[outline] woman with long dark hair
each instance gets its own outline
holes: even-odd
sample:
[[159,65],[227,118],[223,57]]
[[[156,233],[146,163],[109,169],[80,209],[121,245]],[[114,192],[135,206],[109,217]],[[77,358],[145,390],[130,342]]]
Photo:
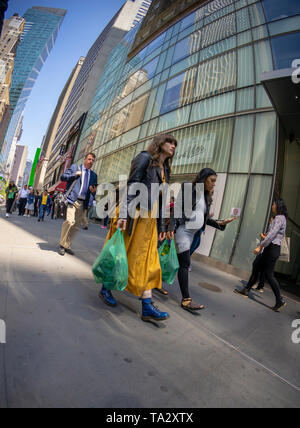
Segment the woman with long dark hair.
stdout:
[[[106,241],[110,239],[119,228],[123,231],[128,260],[129,278],[126,290],[138,297],[142,297],[142,320],[147,321],[152,319],[158,321],[167,319],[169,315],[155,307],[152,302],[152,289],[162,288],[162,277],[157,245],[158,237],[161,242],[166,238],[168,230],[168,239],[174,238],[175,223],[173,219],[167,228],[163,211],[163,200],[161,192],[156,200],[152,200],[151,189],[152,184],[162,185],[164,183],[169,183],[172,161],[177,145],[176,139],[170,135],[163,134],[156,137],[147,149],[138,155],[132,162],[128,183],[127,205],[124,214],[124,207],[121,202],[117,209],[116,218],[112,219],[110,229]],[[139,213],[136,219],[135,213],[130,213],[130,203],[135,199],[136,190],[130,191],[136,183],[143,183],[148,191],[147,200],[141,202],[140,207],[136,209]],[[103,286],[99,296],[107,305],[116,306],[117,302],[110,291]],[[159,215],[155,219],[157,210]]]
[[264,272],[265,278],[269,283],[275,296],[276,300],[275,306],[271,309],[278,311],[287,304],[282,297],[280,291],[280,287],[278,282],[274,275],[274,271],[276,263],[280,255],[281,245],[286,232],[286,222],[288,215],[287,208],[283,199],[277,199],[273,202],[272,211],[274,215],[274,219],[271,223],[268,234],[263,238],[265,238],[254,251],[255,256],[256,255],[262,254],[255,265],[247,285],[242,289],[235,289],[234,292],[246,297],[253,286],[257,281],[259,272]]
[[[193,302],[189,293],[189,270],[191,263],[191,249],[195,236],[200,230],[204,231],[207,224],[220,230],[224,230],[227,223],[220,224],[216,221],[209,218],[210,206],[212,200],[210,196],[216,184],[217,177],[217,173],[213,170],[209,168],[204,168],[199,173],[192,184],[191,191],[191,197],[192,207],[186,207],[186,201],[189,200],[185,196],[189,183],[183,183],[179,198],[177,199],[176,203],[181,205],[182,218],[177,219],[177,227],[175,237],[180,268],[178,272],[178,279],[182,295],[181,307],[186,310],[193,311],[204,309],[204,306]],[[203,184],[204,191],[197,201],[197,184]],[[190,215],[186,214],[190,211]]]

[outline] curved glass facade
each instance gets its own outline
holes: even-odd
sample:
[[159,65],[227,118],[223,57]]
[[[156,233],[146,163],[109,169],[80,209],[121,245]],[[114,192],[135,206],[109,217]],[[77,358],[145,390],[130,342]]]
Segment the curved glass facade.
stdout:
[[220,184],[215,194],[216,204],[215,216],[220,218],[229,217],[232,207],[240,207],[242,212],[240,219],[228,227],[224,233],[212,233],[203,253],[223,262],[248,270],[254,257],[251,253],[257,236],[266,227],[274,185],[278,139],[278,127],[276,114],[261,83],[261,73],[291,65],[293,59],[299,57],[300,35],[300,11],[296,9],[299,2],[290,0],[284,14],[278,1],[232,0],[217,0],[208,2],[172,25],[144,48],[132,59],[127,59],[139,27],[133,29],[113,51],[98,85],[75,156],[75,161],[81,161],[87,150],[95,152],[97,156],[96,167],[100,182],[116,182],[120,174],[128,174],[132,158],[145,148],[154,136],[162,132],[173,133],[179,142],[173,165],[172,181],[190,180],[201,168],[208,167],[215,169],[219,175]]

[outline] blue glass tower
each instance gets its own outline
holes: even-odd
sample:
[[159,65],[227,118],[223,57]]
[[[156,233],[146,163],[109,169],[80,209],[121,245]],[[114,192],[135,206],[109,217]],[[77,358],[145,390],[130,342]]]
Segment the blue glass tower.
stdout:
[[0,144],[0,162],[6,162],[13,143],[15,132],[33,87],[45,62],[53,47],[66,12],[67,10],[44,7],[32,7],[23,15],[26,22],[23,34],[16,55],[12,83],[10,91],[10,101],[11,119],[4,139]]

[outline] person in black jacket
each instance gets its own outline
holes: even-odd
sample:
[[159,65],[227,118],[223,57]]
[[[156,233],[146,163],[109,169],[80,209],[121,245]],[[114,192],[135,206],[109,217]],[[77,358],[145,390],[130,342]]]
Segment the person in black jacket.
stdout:
[[[110,230],[105,242],[112,237],[117,229],[122,229],[127,253],[129,276],[126,290],[138,297],[142,297],[142,320],[146,321],[151,320],[162,321],[169,317],[168,313],[162,312],[152,304],[152,290],[162,287],[161,270],[157,246],[158,239],[164,241],[167,235],[169,239],[174,238],[175,221],[171,219],[167,227],[164,212],[165,205],[162,192],[168,187],[163,185],[169,183],[172,161],[178,143],[173,136],[164,134],[156,137],[147,149],[138,155],[132,162],[128,183],[127,205],[122,199],[117,209],[116,216],[111,222]],[[143,183],[146,190],[145,198],[141,198],[140,205],[131,210],[130,204],[136,199],[138,190],[135,185]],[[110,291],[103,286],[99,297],[107,304],[115,307],[117,303]],[[158,186],[162,186],[163,190],[152,199],[151,188],[153,184]]]
[[[199,172],[193,183],[183,183],[181,191],[177,199],[176,204],[180,204],[182,216],[177,219],[177,226],[175,238],[177,247],[178,258],[180,267],[178,273],[178,279],[182,295],[181,307],[186,310],[193,311],[204,309],[204,306],[193,302],[189,293],[189,271],[191,263],[191,251],[195,250],[194,240],[196,235],[204,232],[207,225],[215,228],[219,230],[225,230],[226,225],[236,218],[231,218],[223,221],[221,220],[216,221],[210,218],[209,214],[212,200],[210,196],[216,184],[217,176],[216,172],[208,167]],[[185,197],[187,191],[191,191],[191,207],[186,207],[186,201],[189,199]],[[197,196],[197,184],[202,184],[204,192]]]

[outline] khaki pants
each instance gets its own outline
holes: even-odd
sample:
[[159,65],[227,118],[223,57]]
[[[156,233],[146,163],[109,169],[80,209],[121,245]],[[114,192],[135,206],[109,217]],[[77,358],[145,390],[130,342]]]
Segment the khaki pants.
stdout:
[[88,227],[89,223],[88,225],[88,214],[89,210],[84,210],[83,213],[82,222],[84,227]]
[[83,215],[83,209],[84,201],[77,201],[73,206],[69,204],[67,208],[66,220],[63,224],[62,229],[60,245],[65,248],[70,250],[72,242],[81,226]]

